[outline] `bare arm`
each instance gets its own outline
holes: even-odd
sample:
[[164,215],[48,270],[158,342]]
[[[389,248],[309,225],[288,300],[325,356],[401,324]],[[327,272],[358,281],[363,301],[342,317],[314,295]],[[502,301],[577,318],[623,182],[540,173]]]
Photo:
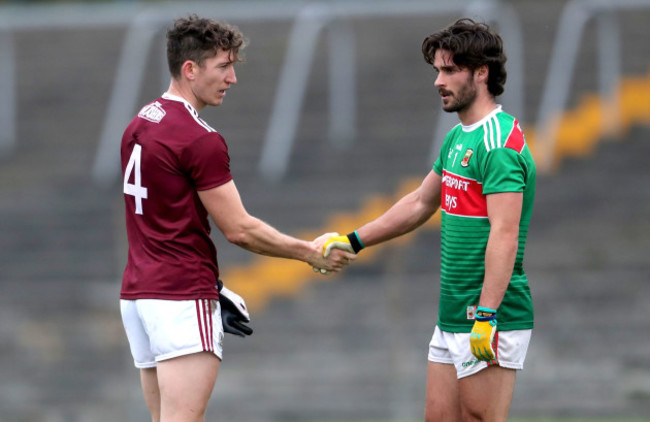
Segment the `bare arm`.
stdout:
[[487,195],[487,210],[491,227],[485,257],[485,275],[479,305],[485,307],[496,310],[500,305],[511,278],[518,249],[519,226],[523,200],[523,193],[508,192]]
[[403,197],[381,216],[358,229],[357,233],[365,246],[375,245],[407,233],[422,225],[438,210],[440,203],[442,177],[432,170],[424,179],[422,183],[417,189]]
[[228,241],[252,252],[259,254],[276,257],[294,259],[306,262],[313,266],[331,271],[338,271],[342,268],[344,259],[354,259],[354,255],[342,252],[332,256],[330,260],[323,258],[320,248],[310,242],[304,241],[284,234],[250,214],[246,211],[234,182],[230,181],[218,187],[198,192],[200,199],[216,225]]

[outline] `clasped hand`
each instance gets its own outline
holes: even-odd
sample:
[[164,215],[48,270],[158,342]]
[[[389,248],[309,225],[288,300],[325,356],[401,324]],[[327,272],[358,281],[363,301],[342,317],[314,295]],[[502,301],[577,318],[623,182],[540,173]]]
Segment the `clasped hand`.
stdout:
[[496,355],[493,344],[494,338],[497,331],[497,310],[479,306],[476,311],[475,322],[470,334],[470,345],[472,353],[478,360],[490,362],[496,360]]
[[[329,241],[334,238],[340,236],[335,231],[321,235],[312,241],[312,245],[318,252],[317,256],[311,264],[313,268],[314,272],[319,272],[324,275],[330,272],[337,272],[341,270],[352,261],[356,259],[356,254],[344,247],[340,247]],[[331,247],[325,247],[329,242]]]

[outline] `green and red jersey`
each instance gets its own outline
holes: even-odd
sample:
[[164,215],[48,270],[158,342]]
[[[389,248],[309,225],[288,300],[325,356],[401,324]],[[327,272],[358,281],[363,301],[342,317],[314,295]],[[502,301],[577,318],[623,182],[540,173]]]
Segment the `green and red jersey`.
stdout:
[[502,111],[500,106],[482,120],[470,126],[457,125],[447,135],[433,168],[436,173],[442,176],[441,205],[441,289],[439,303],[438,327],[447,332],[470,332],[474,321],[474,311],[479,301],[484,278],[486,248],[490,231],[486,198],[489,194],[507,192],[523,192],[523,204],[519,230],[519,245],[512,276],[503,300],[498,310],[498,328],[502,331],[533,328],[533,305],[526,275],[523,268],[524,250],[535,196],[536,167],[517,119]]

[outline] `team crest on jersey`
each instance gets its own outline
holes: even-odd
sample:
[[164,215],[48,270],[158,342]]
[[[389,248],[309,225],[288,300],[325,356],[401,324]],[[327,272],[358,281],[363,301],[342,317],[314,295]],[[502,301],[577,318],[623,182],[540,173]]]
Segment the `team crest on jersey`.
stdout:
[[158,123],[162,120],[166,113],[161,104],[156,101],[142,108],[138,114],[138,117],[142,118],[151,122]]
[[473,150],[472,149],[468,149],[465,153],[465,154],[461,162],[461,166],[464,167],[468,167],[470,158],[471,158],[473,154]]
[[474,306],[467,306],[466,312],[467,318],[467,320],[475,320],[476,308],[477,308],[476,305],[472,305]]

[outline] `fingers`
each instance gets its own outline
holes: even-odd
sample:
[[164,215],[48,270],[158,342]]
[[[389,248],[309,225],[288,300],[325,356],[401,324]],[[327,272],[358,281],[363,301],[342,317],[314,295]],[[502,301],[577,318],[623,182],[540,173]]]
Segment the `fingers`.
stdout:
[[[322,256],[315,262],[311,262],[313,271],[325,275],[331,272],[340,272],[344,267],[357,258],[357,255],[351,251],[335,248],[331,248]],[[311,243],[318,247],[317,243],[321,241],[325,243],[337,233],[327,233],[320,236]]]
[[490,361],[494,359],[494,356],[492,352],[493,351],[488,348],[475,348],[477,349],[473,349],[473,353],[476,358],[482,361]]
[[352,261],[357,257],[354,255],[350,256],[346,253],[341,253],[343,254],[338,254],[334,257],[330,257],[329,259],[325,260],[324,265],[313,266],[313,271],[325,275],[332,272],[339,272]]
[[479,360],[484,361],[491,361],[495,358],[493,349],[489,343],[485,341],[485,336],[478,333],[472,333],[470,336],[470,341],[471,351],[474,356]]
[[312,241],[312,244],[315,245],[318,250],[322,250],[323,246],[326,242],[328,240],[332,237],[337,236],[340,234],[336,232],[329,232],[324,234],[323,234]]
[[323,257],[327,257],[335,250],[343,250],[351,253],[355,253],[353,249],[347,238],[343,236],[339,236],[330,239],[325,242]]
[[329,256],[330,259],[339,260],[342,262],[348,263],[353,261],[357,259],[357,255],[348,251],[340,249],[332,249],[332,250]]

